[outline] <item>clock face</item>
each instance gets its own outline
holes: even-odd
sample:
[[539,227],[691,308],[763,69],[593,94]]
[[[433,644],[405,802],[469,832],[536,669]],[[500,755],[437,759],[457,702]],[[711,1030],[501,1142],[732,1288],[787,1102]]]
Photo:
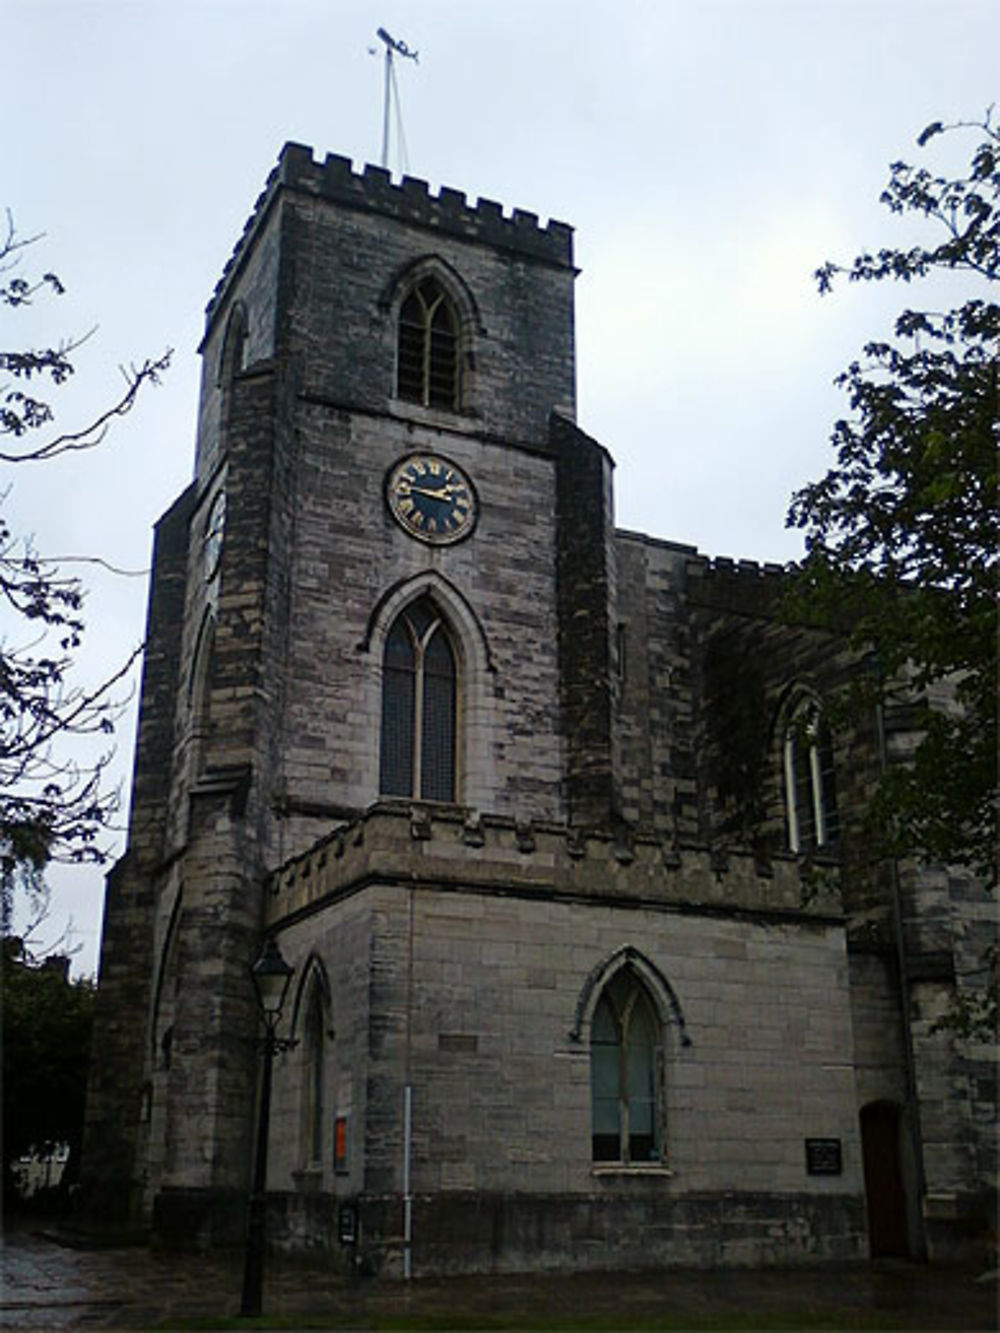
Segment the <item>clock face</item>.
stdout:
[[399,461],[389,473],[387,481],[387,499],[391,512],[403,528],[412,535],[430,544],[449,544],[466,536],[474,529],[477,513],[477,503],[472,483],[458,467],[442,457],[431,454],[413,454]]
[[225,492],[220,490],[216,495],[209,510],[205,526],[202,548],[202,563],[205,580],[210,581],[218,570],[225,524],[226,506]]

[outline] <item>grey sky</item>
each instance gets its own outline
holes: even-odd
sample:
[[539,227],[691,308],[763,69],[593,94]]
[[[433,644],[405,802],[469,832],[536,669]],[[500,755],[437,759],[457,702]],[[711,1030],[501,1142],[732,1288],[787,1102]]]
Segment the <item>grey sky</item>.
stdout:
[[[2,195],[22,234],[47,233],[25,260],[28,269],[55,269],[70,290],[25,316],[4,315],[4,345],[49,341],[100,327],[77,356],[76,384],[59,396],[60,422],[70,426],[117,394],[119,365],[175,347],[174,368],[97,453],[15,471],[5,505],[16,532],[33,533],[43,553],[100,555],[125,569],[147,566],[151,525],[191,476],[203,307],[284,140],[373,162],[381,149],[382,67],[378,25],[420,51],[420,62],[397,65],[410,174],[574,224],[577,252],[578,421],[615,456],[618,523],[727,555],[782,561],[796,556],[800,543],[782,527],[790,492],[826,468],[830,425],[844,404],[830,381],[868,337],[886,332],[894,311],[921,292],[850,289],[820,301],[810,274],[821,261],[912,235],[877,202],[891,159],[960,162],[966,142],[919,151],[913,140],[928,121],[979,118],[999,92],[1000,8],[993,0],[798,0],[794,3],[603,0],[322,0],[133,0],[9,0],[4,10]],[[143,633],[146,582],[87,572],[89,639],[80,669],[95,679],[123,658]],[[74,913],[83,971],[95,967],[102,888],[98,871],[55,873],[59,902]],[[126,774],[135,718],[129,712],[118,734],[119,772]]]

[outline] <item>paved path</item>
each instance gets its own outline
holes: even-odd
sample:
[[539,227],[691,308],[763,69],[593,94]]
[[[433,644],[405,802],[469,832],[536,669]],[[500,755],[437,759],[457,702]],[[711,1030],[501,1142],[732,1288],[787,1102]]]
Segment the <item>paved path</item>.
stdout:
[[[977,1282],[971,1273],[903,1265],[842,1266],[814,1269],[698,1271],[676,1270],[640,1275],[524,1276],[417,1280],[410,1284],[369,1282],[349,1287],[326,1271],[272,1263],[265,1278],[264,1309],[268,1315],[287,1319],[328,1314],[330,1327],[362,1329],[411,1316],[421,1329],[433,1328],[435,1319],[453,1331],[466,1318],[469,1326],[524,1328],[533,1320],[585,1327],[590,1319],[621,1329],[660,1318],[668,1328],[726,1327],[730,1317],[736,1327],[795,1329],[797,1317],[823,1328],[979,1331],[997,1329],[997,1284]],[[13,1229],[5,1238],[0,1328],[12,1330],[139,1329],[198,1319],[201,1329],[238,1311],[240,1264],[216,1258],[167,1258],[140,1248],[87,1251],[65,1248],[29,1230]]]

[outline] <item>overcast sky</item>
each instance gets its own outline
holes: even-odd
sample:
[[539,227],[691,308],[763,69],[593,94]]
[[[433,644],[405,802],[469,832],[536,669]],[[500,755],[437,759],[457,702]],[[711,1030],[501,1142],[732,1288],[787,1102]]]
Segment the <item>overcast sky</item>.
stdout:
[[[2,23],[0,194],[22,235],[45,234],[24,260],[26,272],[54,269],[69,290],[22,315],[3,311],[2,346],[49,343],[97,329],[77,355],[75,383],[57,398],[61,426],[72,427],[119,393],[119,366],[174,347],[173,369],[96,453],[6,471],[4,507],[15,529],[51,555],[99,556],[124,570],[147,568],[152,524],[191,477],[203,308],[283,142],[293,140],[353,158],[356,166],[380,158],[383,78],[379,25],[420,54],[396,64],[407,158],[393,145],[390,167],[576,227],[579,423],[615,456],[618,524],[698,546],[707,553],[785,562],[801,549],[783,522],[790,493],[829,465],[829,428],[844,404],[832,378],[915,292],[851,288],[820,300],[810,274],[820,263],[914,234],[877,203],[892,159],[960,162],[967,142],[917,149],[914,138],[930,120],[977,119],[999,95],[1000,7],[995,0],[685,0],[268,0],[6,0]],[[142,637],[147,583],[80,566],[89,588],[85,679],[108,673]],[[78,972],[95,970],[103,884],[98,870],[53,874],[60,910],[73,912]],[[128,781],[135,710],[119,726],[117,770]]]

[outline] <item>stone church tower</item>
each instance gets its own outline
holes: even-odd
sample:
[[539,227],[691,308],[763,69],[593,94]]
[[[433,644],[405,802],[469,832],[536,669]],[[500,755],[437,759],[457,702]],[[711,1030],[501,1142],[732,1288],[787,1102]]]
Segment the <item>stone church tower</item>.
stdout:
[[[986,1112],[950,1094],[975,1072],[928,1023],[956,975],[953,937],[923,938],[919,906],[948,900],[948,883],[917,876],[903,886],[872,861],[857,819],[881,762],[875,718],[830,735],[821,701],[858,664],[822,634],[778,627],[770,614],[777,574],[614,528],[610,455],[575,425],[572,230],[426,185],[286,145],[208,308],[195,478],[158,524],[128,851],[109,879],[85,1171],[93,1211],[151,1225],[164,1244],[238,1242],[243,1224],[254,1118],[256,1013],[248,968],[269,935],[295,970],[282,1030],[298,1043],[275,1067],[269,1185],[276,1244],[338,1248],[338,1216],[351,1207],[364,1260],[385,1273],[497,1269],[768,1261],[924,1251],[937,1194],[946,1224],[969,1211],[982,1185]],[[927,986],[921,1028],[911,991]],[[938,1156],[925,1152],[929,1118]]]

